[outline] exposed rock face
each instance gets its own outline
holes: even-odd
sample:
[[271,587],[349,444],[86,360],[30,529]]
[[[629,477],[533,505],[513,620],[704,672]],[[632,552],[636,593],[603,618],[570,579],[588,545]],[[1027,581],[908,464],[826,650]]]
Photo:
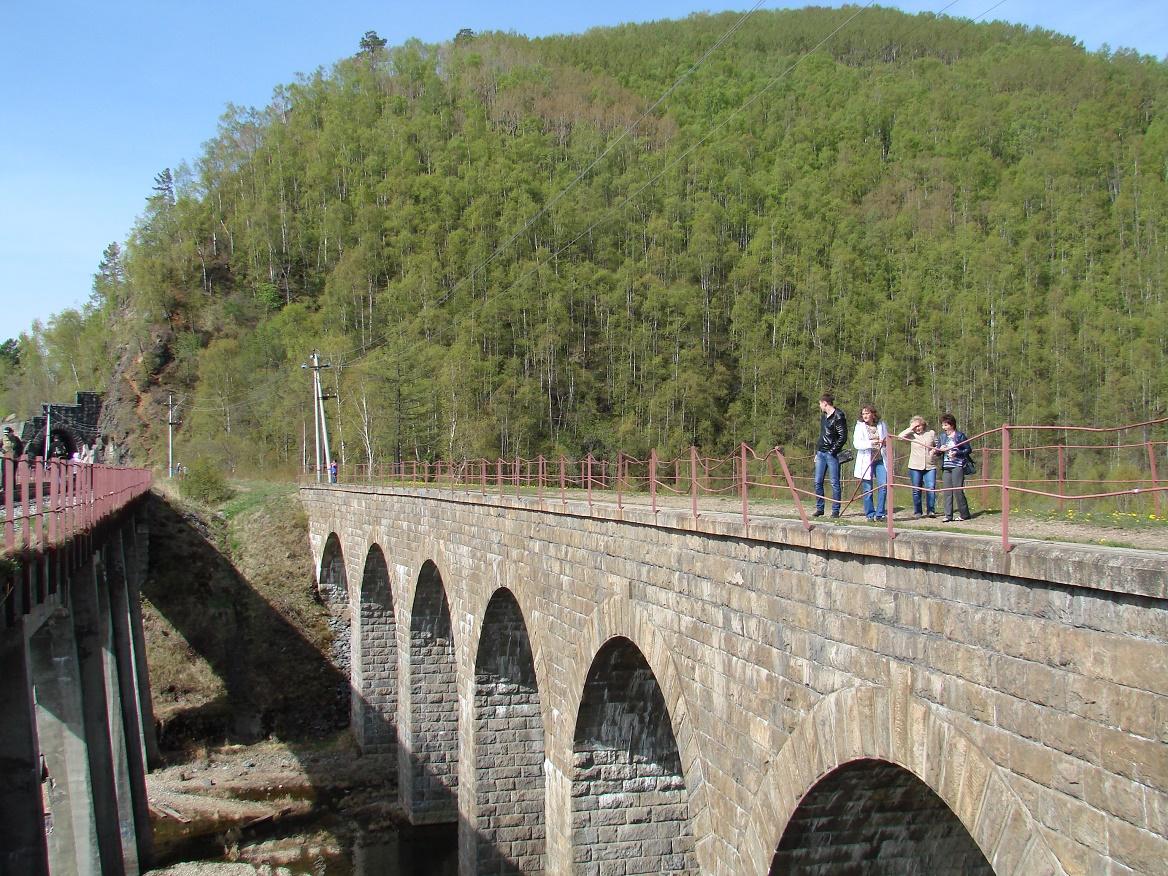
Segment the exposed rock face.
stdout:
[[148,459],[150,448],[164,438],[168,414],[167,391],[158,386],[158,378],[172,358],[170,348],[173,332],[166,326],[151,331],[145,344],[124,348],[111,376],[98,426],[100,434],[105,436],[104,462],[119,466]]

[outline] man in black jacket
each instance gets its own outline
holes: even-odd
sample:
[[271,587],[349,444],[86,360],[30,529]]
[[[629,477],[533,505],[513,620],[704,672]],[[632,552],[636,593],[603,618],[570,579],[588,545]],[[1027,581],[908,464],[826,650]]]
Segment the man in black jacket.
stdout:
[[818,399],[821,412],[821,433],[816,445],[815,489],[816,499],[816,509],[813,516],[823,516],[825,507],[824,481],[826,472],[830,471],[830,475],[833,494],[831,518],[839,518],[841,494],[840,464],[837,455],[844,446],[847,438],[847,424],[845,415],[833,406],[834,399],[832,393],[826,392]]

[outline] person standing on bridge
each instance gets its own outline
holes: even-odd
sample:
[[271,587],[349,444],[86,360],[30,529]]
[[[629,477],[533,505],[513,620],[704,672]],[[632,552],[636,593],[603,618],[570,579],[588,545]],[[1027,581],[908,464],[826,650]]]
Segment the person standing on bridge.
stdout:
[[[910,441],[909,461],[908,468],[913,489],[912,493],[914,509],[913,518],[922,518],[923,507],[927,509],[927,516],[931,518],[935,517],[936,462],[932,452],[937,442],[936,432],[929,429],[924,416],[913,416],[908,428],[898,434],[899,439]],[[925,502],[922,506],[922,488],[925,493]]]
[[330,464],[329,469],[329,483],[337,483],[339,469],[337,460],[333,459]]
[[[942,457],[942,475],[944,491],[944,513],[943,522],[961,521],[970,519],[969,506],[963,489],[966,463],[972,452],[966,435],[957,429],[955,417],[951,413],[942,414],[941,422],[943,434],[933,455]],[[957,514],[953,514],[955,501]]]
[[853,445],[856,450],[854,476],[860,479],[864,493],[864,507],[867,520],[879,522],[886,520],[886,486],[888,474],[883,455],[884,444],[888,434],[886,425],[881,421],[878,411],[871,404],[861,407],[860,419],[856,424],[853,437]]
[[812,516],[823,516],[825,508],[824,482],[826,473],[830,472],[833,497],[831,518],[839,518],[842,491],[840,473],[840,461],[836,455],[843,449],[847,439],[846,416],[834,406],[834,398],[831,392],[824,392],[818,401],[821,412],[821,433],[816,445],[815,483],[816,509]]

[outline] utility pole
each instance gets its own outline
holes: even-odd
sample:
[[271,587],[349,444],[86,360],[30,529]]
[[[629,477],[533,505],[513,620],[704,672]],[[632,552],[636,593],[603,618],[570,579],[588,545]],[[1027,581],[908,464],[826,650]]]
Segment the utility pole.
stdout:
[[321,369],[332,368],[331,363],[320,364],[318,351],[313,350],[310,363],[302,363],[302,368],[313,372],[313,396],[314,422],[316,438],[316,481],[320,484],[322,477],[321,454],[321,438],[323,433],[325,457],[327,461],[331,461],[327,428],[324,414],[323,395],[320,374]]
[[173,392],[170,392],[168,398],[168,478],[173,478],[174,469],[173,456],[173,428],[177,425],[181,425],[181,421],[176,421],[174,415],[174,405]]

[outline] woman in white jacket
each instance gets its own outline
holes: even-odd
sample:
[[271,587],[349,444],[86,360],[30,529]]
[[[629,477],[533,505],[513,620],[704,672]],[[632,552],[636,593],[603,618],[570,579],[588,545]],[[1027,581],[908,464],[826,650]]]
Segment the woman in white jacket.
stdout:
[[885,440],[888,434],[886,426],[880,419],[878,411],[871,405],[861,407],[861,415],[855,426],[853,436],[853,446],[856,452],[854,476],[861,480],[864,493],[864,503],[865,515],[869,521],[885,521],[887,470],[883,455]]

